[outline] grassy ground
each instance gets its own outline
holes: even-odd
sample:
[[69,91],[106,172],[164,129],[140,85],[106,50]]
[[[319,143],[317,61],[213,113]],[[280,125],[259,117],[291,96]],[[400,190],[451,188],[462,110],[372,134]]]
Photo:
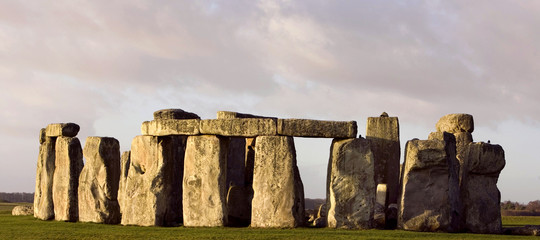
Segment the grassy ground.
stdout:
[[[0,239],[7,239],[134,239],[261,239],[403,239],[522,239],[535,238],[524,236],[492,235],[468,234],[424,233],[395,230],[365,230],[361,231],[355,230],[318,229],[308,228],[286,229],[263,229],[241,228],[191,228],[177,227],[173,228],[128,226],[82,223],[71,223],[52,221],[42,221],[29,216],[12,216],[4,210],[18,204],[11,204],[7,205],[2,203],[0,207],[4,212],[0,213]],[[540,224],[540,217],[503,217],[504,225],[515,226],[533,224]]]

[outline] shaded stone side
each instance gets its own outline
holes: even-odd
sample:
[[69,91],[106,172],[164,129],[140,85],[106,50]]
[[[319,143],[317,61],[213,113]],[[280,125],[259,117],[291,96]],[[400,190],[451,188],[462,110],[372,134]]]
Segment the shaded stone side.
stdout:
[[125,183],[124,207],[121,224],[126,225],[157,226],[175,226],[182,222],[182,186],[185,146],[187,137],[183,136],[169,136],[165,137],[145,136],[136,136],[133,140],[131,148],[131,163],[129,167],[127,179]]
[[53,189],[53,182],[55,167],[55,150],[56,138],[45,137],[44,141],[40,146],[36,174],[36,183],[34,197],[34,217],[43,220],[49,220],[54,218]]
[[379,117],[369,117],[367,123],[366,139],[369,139],[375,162],[374,168],[375,170],[375,178],[376,184],[386,184],[387,186],[385,202],[383,206],[386,212],[385,217],[385,222],[386,228],[392,229],[396,227],[397,221],[397,216],[386,210],[390,204],[394,204],[398,203],[399,187],[400,161],[401,148],[400,148],[399,121],[397,117],[389,117],[384,113]]
[[164,109],[156,111],[153,114],[155,120],[162,119],[200,119],[200,118],[197,114],[185,111],[181,109]]
[[83,165],[83,157],[81,145],[79,139],[75,137],[58,137],[56,141],[55,168],[53,182],[53,196],[55,220],[62,221],[70,221],[74,222],[78,220],[78,188],[79,178]]
[[228,189],[227,194],[228,224],[230,226],[249,226],[251,219],[251,203],[253,194],[252,191],[253,166],[254,156],[253,154],[249,155],[249,145],[246,144],[249,140],[245,138],[241,138],[231,137],[229,143],[227,161],[227,175],[226,185]]
[[253,180],[253,186],[254,194],[252,202],[252,208],[251,227],[263,227],[290,228],[303,225],[305,213],[304,206],[304,195],[303,186],[296,162],[296,155],[293,138],[282,136],[262,136],[256,138],[255,149],[255,156]]
[[352,138],[356,137],[357,133],[357,123],[354,121],[327,121],[304,119],[277,119],[277,134],[284,136],[307,137],[336,138]]
[[199,136],[189,136],[186,148],[183,186],[184,190],[183,199],[184,226],[199,227],[208,227],[225,226],[227,223],[227,211],[226,200],[227,188],[226,184],[227,162],[228,139],[210,135],[203,135]]
[[[405,156],[405,162],[403,167],[401,196],[400,197],[398,217],[398,228],[406,230],[423,231],[431,231],[454,232],[459,231],[460,223],[459,215],[460,207],[459,186],[457,172],[457,162],[455,148],[455,139],[452,134],[444,133],[439,133],[442,135],[433,135],[429,137],[434,140],[412,140],[407,142]],[[445,140],[438,140],[441,138]]]
[[337,228],[360,229],[368,229],[373,227],[373,222],[376,191],[376,185],[374,179],[374,158],[368,140],[360,138],[355,139],[333,140],[331,150],[331,156],[329,161],[327,185],[328,185],[327,195],[328,217],[327,215],[328,227]]
[[466,153],[468,162],[468,176],[462,187],[465,193],[464,199],[463,197],[466,230],[475,233],[481,233],[498,234],[502,232],[502,228],[500,206],[500,193],[497,187],[497,183],[499,175],[505,165],[505,157],[503,148],[499,145],[494,145],[486,143],[472,143],[467,146]]
[[121,219],[120,210],[117,198],[118,194],[120,175],[120,146],[118,140],[108,137],[87,137],[83,153],[86,160],[86,164],[83,168],[79,178],[78,196],[79,200],[79,221],[112,224],[119,224]]
[[57,137],[61,136],[68,137],[75,137],[78,133],[80,129],[80,126],[74,123],[53,123],[55,124],[50,124],[46,126],[45,135],[48,137]]
[[126,191],[127,181],[129,170],[129,169],[131,162],[131,151],[126,151],[122,153],[120,161],[120,176],[119,181],[118,198],[118,202],[120,207],[120,211],[122,214],[124,210],[127,206],[125,205],[126,201]]

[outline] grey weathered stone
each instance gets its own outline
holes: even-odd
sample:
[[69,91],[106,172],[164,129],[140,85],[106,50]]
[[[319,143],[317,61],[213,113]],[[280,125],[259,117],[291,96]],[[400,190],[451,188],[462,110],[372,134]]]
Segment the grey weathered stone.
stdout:
[[40,131],[39,138],[39,143],[42,144],[46,141],[46,128],[42,128]]
[[49,124],[46,128],[46,136],[49,137],[57,137],[61,136],[68,137],[75,137],[78,133],[80,129],[79,125],[78,125],[74,123],[55,123],[53,124]]
[[271,136],[276,135],[276,120],[269,118],[237,118],[235,119],[215,119],[201,120],[200,129],[201,134],[215,135],[235,137],[246,137],[267,136]]
[[184,226],[199,227],[206,227],[225,226],[227,223],[227,207],[226,202],[227,188],[226,184],[227,158],[228,139],[211,135],[202,135],[200,136],[190,136],[187,142],[185,160],[183,186],[184,191],[183,200]]
[[277,134],[282,136],[305,137],[335,138],[352,138],[356,137],[357,133],[357,125],[355,121],[327,121],[304,119],[277,119]]
[[[399,121],[397,117],[388,117],[388,114],[384,113],[379,117],[369,117],[367,123],[366,139],[370,141],[371,148],[374,157],[375,163],[374,167],[375,171],[375,178],[376,184],[386,184],[387,188],[385,202],[382,208],[387,209],[390,204],[396,204],[398,201],[400,165],[400,148]],[[392,229],[396,227],[395,226],[397,219],[392,218],[386,214],[385,217],[386,227]]]
[[58,137],[56,140],[55,168],[53,182],[53,199],[55,220],[62,221],[70,221],[74,222],[78,220],[78,188],[79,178],[83,165],[83,157],[81,145],[79,139],[75,137]]
[[229,140],[227,163],[226,186],[228,186],[227,203],[228,215],[228,226],[249,226],[251,218],[251,202],[253,194],[252,189],[253,161],[254,154],[249,155],[249,145],[246,145],[247,139],[243,138],[231,137]]
[[158,136],[181,135],[199,135],[200,131],[199,129],[201,120],[197,119],[157,119],[159,120],[148,121],[142,122],[141,129],[142,135]]
[[271,117],[267,117],[254,115],[250,114],[234,112],[226,111],[218,111],[217,114],[217,119],[226,119],[245,118],[269,118],[276,119],[278,118]]
[[374,157],[372,153],[369,141],[362,138],[354,139],[334,139],[332,143],[330,159],[328,167],[327,184],[328,227],[337,228],[362,229],[367,229],[372,228],[373,217],[375,204],[376,186],[374,179]]
[[126,225],[157,226],[173,226],[182,222],[182,184],[186,136],[168,136],[164,137],[146,136],[136,136],[133,140],[131,148],[131,163],[128,172],[127,180],[125,183],[125,190],[121,224]]
[[494,234],[501,233],[502,229],[500,207],[500,193],[496,185],[501,171],[505,165],[505,157],[503,148],[499,145],[494,145],[482,142],[480,143],[472,143],[467,146],[466,153],[468,164],[468,175],[462,184],[463,199],[466,230],[475,233],[490,233]]
[[117,199],[119,186],[120,172],[120,146],[118,140],[108,137],[87,137],[83,153],[86,160],[86,164],[83,168],[79,178],[78,194],[79,202],[79,221],[112,224],[119,224],[121,219],[119,204]]
[[34,215],[34,210],[33,206],[29,205],[18,205],[20,206],[15,206],[12,210],[12,215],[15,216],[25,216]]
[[374,223],[376,228],[384,228],[386,224],[385,223],[385,219],[386,219],[385,215],[386,211],[385,210],[385,206],[387,195],[387,184],[378,184],[377,187],[376,198],[374,212]]
[[45,141],[40,145],[36,174],[36,181],[34,197],[34,217],[43,220],[49,220],[54,218],[53,188],[53,182],[55,167],[55,154],[56,138],[45,137]]
[[200,119],[200,118],[197,114],[189,112],[187,112],[181,109],[163,109],[161,110],[155,111],[153,114],[155,120],[162,119]]
[[474,125],[473,116],[469,114],[449,114],[440,118],[440,119],[436,124],[436,128],[438,132],[447,132],[452,133],[465,132],[472,133],[474,130]]
[[126,151],[122,153],[120,161],[120,177],[119,181],[118,198],[118,202],[120,207],[120,211],[122,214],[124,210],[127,206],[125,205],[126,199],[125,200],[126,192],[127,181],[129,170],[129,169],[131,162],[131,158],[130,160],[131,151]]
[[406,147],[405,160],[402,178],[402,185],[400,203],[398,217],[398,227],[405,230],[424,231],[432,231],[455,232],[460,230],[460,200],[458,176],[458,163],[456,157],[455,142],[455,138],[451,133],[441,133],[430,134],[430,140],[414,140],[408,141]]
[[303,225],[305,213],[304,204],[304,195],[302,183],[296,162],[296,156],[293,138],[282,136],[261,136],[256,138],[255,149],[255,156],[253,182],[253,186],[254,194],[252,202],[252,208],[251,227],[271,227],[290,228]]

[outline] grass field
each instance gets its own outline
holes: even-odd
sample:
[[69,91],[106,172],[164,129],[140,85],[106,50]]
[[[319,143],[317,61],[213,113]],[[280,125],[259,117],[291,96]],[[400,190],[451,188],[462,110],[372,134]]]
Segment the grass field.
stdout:
[[[264,229],[242,228],[194,228],[176,227],[172,228],[127,226],[84,223],[72,223],[52,221],[42,221],[29,216],[10,216],[10,210],[15,204],[0,203],[0,239],[131,239],[240,239],[528,239],[536,237],[522,236],[466,234],[424,233],[396,230],[346,230],[306,228],[288,229]],[[540,225],[540,217],[503,217],[504,226]]]

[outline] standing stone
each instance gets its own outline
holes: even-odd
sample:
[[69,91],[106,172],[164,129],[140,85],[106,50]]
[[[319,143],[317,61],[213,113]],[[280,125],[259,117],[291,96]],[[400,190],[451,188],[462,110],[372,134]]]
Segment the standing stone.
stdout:
[[227,211],[226,200],[227,188],[226,183],[227,159],[227,153],[228,143],[227,139],[211,135],[203,135],[201,136],[190,136],[187,142],[185,160],[183,186],[184,190],[183,198],[184,226],[199,227],[206,227],[225,226],[227,223]]
[[430,135],[430,140],[412,140],[407,142],[402,180],[401,196],[398,217],[398,226],[400,229],[417,231],[431,231],[454,232],[459,231],[460,221],[459,217],[460,205],[459,189],[455,143],[455,138],[452,134],[439,132]]
[[56,141],[56,152],[55,167],[53,183],[53,197],[55,220],[62,221],[70,221],[74,222],[78,220],[78,188],[79,178],[83,165],[83,157],[81,145],[79,139],[75,137],[58,137]]
[[228,225],[240,227],[243,226],[249,226],[251,219],[251,203],[253,195],[252,190],[253,160],[254,157],[251,153],[251,160],[249,157],[249,146],[245,143],[250,140],[243,138],[231,137],[229,143],[227,161],[227,175],[226,185],[228,188],[227,198],[228,220]]
[[[54,218],[53,188],[53,182],[55,167],[55,150],[56,138],[50,137],[44,137],[43,141],[39,148],[39,152],[36,175],[36,183],[34,197],[34,217],[43,220],[49,220]],[[44,131],[42,128],[42,134]]]
[[304,204],[304,194],[303,187],[296,161],[296,155],[293,138],[281,136],[262,136],[256,138],[255,151],[255,158],[253,180],[253,186],[254,194],[252,204],[252,208],[251,227],[265,227],[290,228],[303,225],[305,213]]
[[375,206],[374,213],[374,223],[376,228],[384,228],[385,226],[385,206],[387,195],[387,184],[378,184],[377,187]]
[[[385,211],[390,204],[396,204],[398,201],[400,164],[400,154],[401,154],[399,134],[399,121],[397,117],[388,117],[388,114],[384,113],[379,117],[369,117],[367,123],[367,130],[366,137],[370,142],[375,162],[374,168],[375,170],[375,180],[376,184],[387,184],[386,195],[384,207]],[[396,216],[390,213],[392,211],[386,211],[385,218],[385,222],[386,228],[392,229],[396,227],[397,221]]]
[[120,212],[123,213],[125,208],[127,207],[125,204],[126,200],[125,195],[126,197],[126,191],[127,181],[131,159],[130,160],[131,151],[126,151],[122,153],[120,161],[120,177],[119,182],[118,197],[118,201],[120,208]]
[[505,157],[503,148],[499,145],[494,145],[482,142],[480,143],[473,143],[469,144],[466,151],[468,162],[468,176],[462,187],[466,193],[463,201],[465,206],[466,230],[475,233],[498,234],[502,232],[500,205],[500,193],[497,187],[498,176],[505,165]]
[[374,179],[374,157],[371,150],[369,141],[362,138],[354,139],[334,139],[332,143],[330,160],[328,168],[327,193],[328,219],[328,227],[337,228],[360,229],[368,229],[373,227],[372,223],[374,214],[376,187]]
[[165,137],[147,136],[136,136],[133,140],[131,148],[131,163],[128,172],[127,180],[125,183],[125,190],[121,225],[158,226],[175,226],[182,222],[182,186],[185,146],[187,136],[169,136]]
[[118,224],[121,219],[120,210],[117,198],[120,175],[120,159],[119,144],[118,140],[108,137],[87,137],[83,152],[86,162],[79,179],[79,221],[112,224]]

